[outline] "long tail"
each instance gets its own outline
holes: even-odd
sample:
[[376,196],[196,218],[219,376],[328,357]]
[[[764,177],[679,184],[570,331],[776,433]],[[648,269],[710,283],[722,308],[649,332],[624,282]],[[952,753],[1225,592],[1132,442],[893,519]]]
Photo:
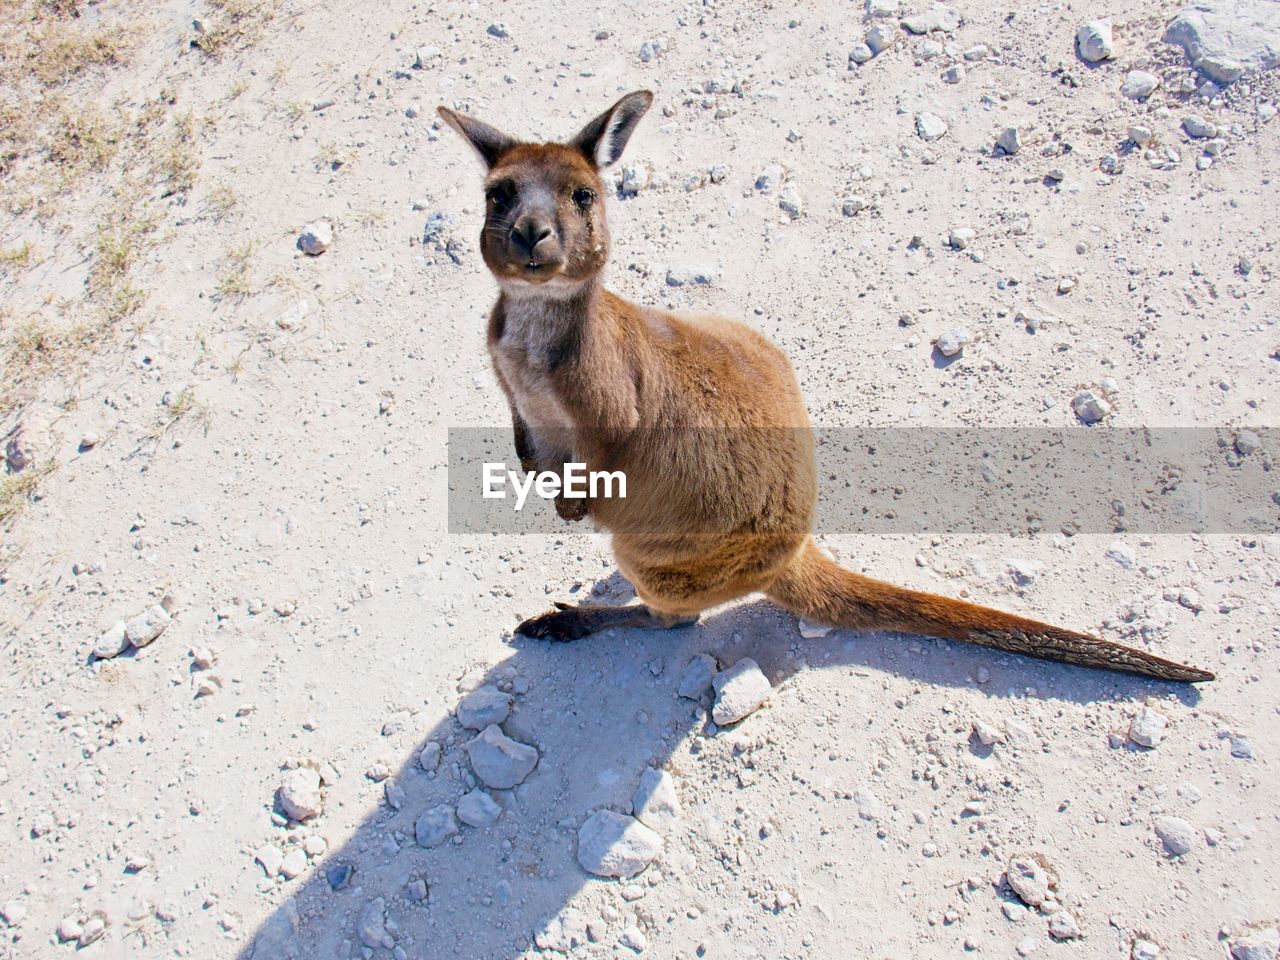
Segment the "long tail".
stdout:
[[857,574],[835,564],[810,541],[792,564],[767,591],[768,596],[795,613],[822,624],[857,629],[881,629],[967,642],[1053,661],[1143,675],[1171,681],[1198,682],[1214,680],[1213,673],[1158,657],[1143,651],[971,603],[898,587]]

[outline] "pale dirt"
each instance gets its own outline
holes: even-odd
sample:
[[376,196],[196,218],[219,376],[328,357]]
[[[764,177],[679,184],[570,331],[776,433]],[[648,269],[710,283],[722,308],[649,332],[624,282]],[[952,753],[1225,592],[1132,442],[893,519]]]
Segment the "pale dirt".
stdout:
[[[851,73],[846,51],[864,30],[858,5],[466,5],[394,2],[286,8],[256,44],[213,61],[184,48],[198,4],[166,4],[131,66],[77,81],[83,96],[151,97],[163,81],[184,105],[220,116],[201,136],[199,180],[182,203],[155,201],[164,221],[136,276],[149,295],[138,325],[72,377],[51,381],[24,413],[35,458],[59,463],[9,534],[21,551],[0,586],[7,633],[0,691],[0,903],[26,906],[0,957],[59,957],[58,920],[106,910],[111,926],[84,957],[359,957],[355,918],[382,896],[408,957],[518,958],[544,919],[572,908],[604,933],[573,956],[633,956],[616,938],[636,923],[653,957],[955,957],[971,937],[980,956],[1007,957],[1029,935],[1043,956],[1125,958],[1141,936],[1175,959],[1223,956],[1225,935],[1277,917],[1279,694],[1274,613],[1280,541],[1259,536],[828,537],[847,565],[1117,638],[1125,603],[1150,592],[1159,653],[1217,670],[1218,681],[1192,690],[931,641],[843,632],[802,642],[794,619],[763,602],[740,604],[669,635],[627,630],[562,647],[509,639],[518,620],[593,589],[625,600],[604,538],[576,526],[553,538],[447,535],[446,428],[506,422],[482,340],[494,287],[477,255],[480,170],[466,146],[433,118],[437,102],[463,106],[521,136],[567,136],[624,91],[647,86],[658,96],[622,161],[647,164],[668,183],[610,203],[613,289],[634,299],[730,313],[772,336],[793,358],[816,425],[1070,426],[1075,389],[1117,380],[1115,425],[1274,425],[1277,123],[1258,123],[1252,103],[1275,96],[1271,77],[1237,108],[1193,110],[1242,129],[1210,171],[1177,127],[1190,107],[1169,90],[1184,73],[1156,41],[1176,4],[1129,3],[1114,62],[1090,69],[1072,55],[1075,26],[1106,8],[960,3],[959,49],[986,42],[999,58],[970,64],[962,84],[942,83],[949,56],[916,64],[912,37]],[[529,684],[505,730],[539,748],[541,760],[497,824],[428,851],[413,843],[414,818],[467,792],[466,734],[451,716],[463,686],[518,676]],[[575,861],[575,829],[602,804],[624,811],[646,764],[674,774],[685,823],[632,889],[586,876]],[[697,652],[756,659],[776,686],[768,704],[733,730],[705,738],[693,704],[674,695],[682,667]],[[15,304],[76,292],[92,260],[92,219],[67,216],[67,230],[10,217],[4,231],[43,249],[46,262],[0,289]],[[1085,938],[1054,945],[1044,917],[1004,918],[1003,864],[1020,850],[1045,856]],[[290,758],[330,762],[340,773],[317,820],[301,830],[272,825],[273,796]],[[93,666],[87,655],[100,632],[171,593],[176,621],[138,654]],[[1166,172],[1133,155],[1116,178],[1098,173],[1098,161],[1142,118],[1183,157]],[[318,833],[329,847],[294,881],[265,879],[255,849]],[[805,215],[791,223],[752,183],[768,162],[784,163],[805,199]],[[1171,718],[1165,741],[1152,751],[1108,745],[1146,701]],[[213,297],[227,251],[251,241],[256,294],[238,300]],[[460,266],[418,240],[431,212],[452,213],[468,246]],[[1143,108],[1119,97],[1124,71],[1153,57],[1167,85]],[[1151,823],[1161,813],[1190,820],[1198,837],[1186,857],[1164,856]],[[334,246],[314,260],[294,250],[298,229],[319,216],[336,223]],[[957,363],[936,367],[930,341],[957,324],[979,337]],[[198,407],[155,438],[162,395],[186,385]],[[221,690],[196,699],[191,650],[213,647]],[[715,285],[669,289],[669,264],[715,265]],[[365,770],[386,764],[408,797],[397,813]],[[950,134],[928,146],[913,131],[919,108],[946,118]],[[991,159],[994,137],[1008,124],[1025,128],[1018,158]],[[975,720],[1011,730],[1021,744],[971,745]],[[1017,588],[1004,570],[1011,555],[1042,565],[1034,584]],[[944,246],[956,226],[972,226],[982,263]],[[429,780],[414,759],[428,738],[444,745],[439,775]],[[859,818],[853,793],[867,786],[887,808],[879,823]],[[683,178],[727,163],[726,181],[685,193]],[[210,214],[211,192],[225,184],[240,202],[225,220]],[[356,866],[351,887],[333,893],[323,875],[336,862]],[[687,93],[715,77],[742,82],[746,95]],[[1115,539],[1128,543],[1145,573],[1103,559]],[[1222,730],[1246,733],[1257,759],[1233,759]],[[1012,316],[1019,307],[1054,317],[1033,337]],[[1159,595],[1189,585],[1202,597],[1198,614]],[[415,47],[443,48],[438,65],[412,70]],[[406,883],[421,876],[431,887],[425,904],[406,898]],[[872,205],[846,219],[840,200],[854,191]],[[667,51],[643,65],[639,44],[657,36]],[[397,710],[413,714],[401,733],[380,734]],[[1074,146],[1065,157],[1040,155],[1057,136]],[[347,160],[336,173],[316,159],[335,150]],[[1060,190],[1041,182],[1055,165],[1067,174]],[[103,437],[92,451],[76,451],[86,430]],[[57,825],[32,837],[41,813]]]

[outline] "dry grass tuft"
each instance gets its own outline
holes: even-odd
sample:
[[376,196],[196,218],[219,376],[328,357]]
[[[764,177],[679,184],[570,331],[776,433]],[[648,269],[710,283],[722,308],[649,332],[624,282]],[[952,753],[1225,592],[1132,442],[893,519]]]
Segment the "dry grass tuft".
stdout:
[[16,474],[8,474],[0,478],[0,527],[8,528],[34,496],[40,482],[55,467],[51,462],[30,468]]
[[192,41],[193,45],[209,56],[217,58],[229,50],[245,46],[255,41],[267,24],[274,18],[278,0],[209,0],[208,5],[212,14]]
[[250,241],[241,246],[228,251],[225,257],[224,267],[214,294],[220,299],[238,300],[253,294],[256,290],[250,279],[250,275],[254,246]]

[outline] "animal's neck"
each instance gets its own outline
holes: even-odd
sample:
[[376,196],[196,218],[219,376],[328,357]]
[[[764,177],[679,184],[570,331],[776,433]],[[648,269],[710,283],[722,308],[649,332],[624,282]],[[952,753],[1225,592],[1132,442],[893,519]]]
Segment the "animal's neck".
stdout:
[[574,356],[580,348],[598,313],[598,306],[603,290],[600,278],[592,278],[560,297],[557,291],[538,288],[515,290],[504,288],[499,299],[499,308],[504,314],[502,345],[523,349],[529,361],[557,366]]

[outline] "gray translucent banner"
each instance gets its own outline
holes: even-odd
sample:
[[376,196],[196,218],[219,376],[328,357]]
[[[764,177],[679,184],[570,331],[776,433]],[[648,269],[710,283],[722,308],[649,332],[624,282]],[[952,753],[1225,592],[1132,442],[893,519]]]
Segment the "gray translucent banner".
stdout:
[[[1272,471],[1277,431],[1266,427],[1241,431],[1224,428],[895,428],[810,430],[811,441],[797,431],[727,430],[637,431],[612,447],[585,470],[627,471],[627,494],[635,504],[661,504],[664,497],[695,498],[708,465],[730,463],[735,487],[755,497],[773,495],[759,489],[769,451],[802,449],[809,441],[815,450],[818,498],[814,530],[834,534],[1031,534],[1036,532],[1170,534],[1204,533],[1265,534],[1280,532],[1280,485]],[[516,485],[526,483],[509,428],[450,428],[448,524],[449,533],[561,534],[572,528],[532,486],[518,511]],[[687,514],[676,529],[662,529],[664,509],[636,510],[628,522],[642,525],[653,515],[652,533],[690,533]],[[672,449],[696,451],[673,466]],[[490,491],[502,490],[506,497],[484,496],[487,463]],[[732,517],[709,502],[706,513]]]

